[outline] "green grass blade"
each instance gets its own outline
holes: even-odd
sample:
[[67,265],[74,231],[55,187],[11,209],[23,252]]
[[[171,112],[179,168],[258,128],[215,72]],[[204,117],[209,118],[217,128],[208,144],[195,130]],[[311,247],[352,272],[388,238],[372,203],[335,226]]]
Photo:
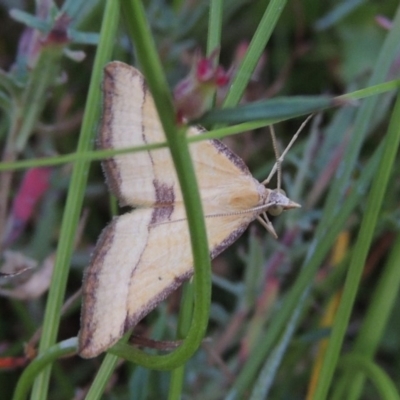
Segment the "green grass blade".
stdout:
[[[389,256],[386,264],[381,273],[370,303],[368,310],[355,342],[352,353],[361,355],[367,359],[372,360],[378,348],[383,336],[388,320],[395,305],[400,288],[400,235],[398,235],[392,246],[392,250]],[[349,400],[357,400],[361,394],[365,378],[363,374],[352,375],[351,379],[344,375],[344,387],[351,388],[347,395]]]
[[[223,0],[215,0],[210,3],[209,26],[208,30],[207,45],[207,56],[211,55],[211,54],[215,49],[220,47],[221,43],[222,20],[223,14],[222,15],[223,9]],[[217,65],[218,63],[219,57],[217,57],[215,61]]]
[[[380,100],[380,97],[370,97],[363,102],[357,114],[354,126],[354,130],[346,147],[342,162],[339,169],[334,178],[324,207],[324,211],[316,233],[318,237],[329,225],[329,221],[334,219],[340,211],[340,205],[344,194],[345,194],[363,142],[368,132],[371,121],[373,117],[374,109]],[[377,60],[375,67],[368,84],[370,86],[376,85],[382,83],[386,78],[395,56],[399,47],[400,27],[400,8],[398,8],[396,15],[393,21],[393,26],[387,36]]]
[[390,378],[384,370],[374,363],[368,358],[361,355],[349,355],[342,358],[338,366],[346,370],[350,370],[352,375],[357,372],[361,372],[369,378],[375,386],[379,394],[379,399],[386,400],[399,400],[400,396],[396,387]]
[[296,308],[292,314],[283,333],[282,337],[261,370],[253,388],[250,400],[260,400],[268,398],[268,396],[280,365],[296,329],[299,318],[300,318],[304,303],[306,300],[308,292],[304,292]]
[[223,104],[223,108],[232,107],[237,105],[242,97],[254,70],[259,60],[283,10],[286,4],[287,0],[271,0],[263,16],[251,41],[249,47],[232,83]]
[[23,371],[14,392],[13,400],[22,400],[26,399],[32,384],[37,375],[51,364],[61,357],[66,356],[77,351],[77,338],[72,338],[61,342],[47,349],[47,351],[33,360]]
[[207,329],[211,295],[211,270],[205,225],[200,198],[193,166],[184,132],[177,130],[175,123],[175,116],[168,87],[145,16],[145,12],[141,3],[132,0],[121,2],[128,28],[136,46],[136,52],[141,66],[147,79],[147,83],[152,93],[167,140],[183,195],[190,233],[195,273],[194,283],[195,301],[192,323],[187,336],[182,345],[170,354],[163,356],[150,355],[134,348],[128,349],[126,353],[120,351],[121,347],[130,347],[119,344],[110,350],[114,354],[121,355],[130,360],[148,368],[161,369],[172,369],[181,365],[192,356],[199,346]]
[[334,99],[327,96],[293,96],[291,97],[282,97],[269,100],[260,101],[238,106],[234,108],[226,108],[219,110],[213,110],[209,112],[201,118],[200,122],[207,125],[221,123],[232,123],[237,124],[251,121],[282,118],[281,119],[295,118],[295,117],[320,111],[334,105]]
[[397,152],[400,141],[400,95],[396,102],[387,134],[384,140],[385,144],[384,151],[369,194],[363,219],[360,230],[351,260],[341,300],[335,321],[316,390],[315,397],[319,399],[324,399],[327,397],[342,345],[357,292],[358,287],[371,242],[373,238],[377,221]]
[[[120,358],[116,356],[111,354],[107,354],[102,362],[101,366],[97,372],[95,377],[91,385],[89,390],[86,395],[85,400],[95,400],[100,398],[106,388],[108,384],[109,380],[114,372],[116,366],[119,359]],[[125,342],[129,340],[132,331],[124,335],[123,339],[120,340],[123,342]]]
[[[88,161],[77,162],[74,166],[63,218],[53,275],[47,301],[42,334],[39,349],[39,354],[45,353],[55,342],[57,335],[61,314],[61,308],[64,298],[68,277],[70,260],[73,250],[75,235],[86,186],[89,165]],[[106,5],[102,27],[100,44],[96,55],[88,97],[77,150],[78,153],[89,150],[93,144],[93,137],[99,116],[101,91],[100,85],[103,67],[110,57],[114,42],[118,17],[118,6],[113,0],[109,0]],[[46,399],[48,390],[51,367],[49,365],[36,380],[32,392],[32,399]]]

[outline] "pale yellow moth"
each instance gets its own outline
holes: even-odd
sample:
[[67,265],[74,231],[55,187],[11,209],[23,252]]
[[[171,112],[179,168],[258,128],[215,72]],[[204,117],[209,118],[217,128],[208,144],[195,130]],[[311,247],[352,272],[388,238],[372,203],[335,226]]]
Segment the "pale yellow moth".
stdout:
[[[127,330],[134,326],[183,282],[193,275],[193,262],[187,224],[182,196],[173,163],[168,148],[116,156],[102,162],[109,188],[117,197],[121,206],[129,206],[136,209],[113,219],[103,231],[99,239],[83,281],[83,300],[79,346],[80,355],[87,358],[94,357],[107,349],[119,340]],[[278,191],[270,190],[253,178],[244,162],[221,142],[217,140],[207,140],[191,144],[190,149],[198,182],[206,223],[210,256],[215,257],[234,242],[246,229],[250,222],[257,218],[275,235],[273,227],[265,214],[268,209],[300,207]],[[166,140],[152,97],[140,72],[131,66],[116,61],[108,64],[105,69],[103,88],[104,92],[104,108],[99,140],[100,147],[104,149],[117,149],[161,142]],[[191,127],[187,135],[196,135],[202,133],[200,129]]]

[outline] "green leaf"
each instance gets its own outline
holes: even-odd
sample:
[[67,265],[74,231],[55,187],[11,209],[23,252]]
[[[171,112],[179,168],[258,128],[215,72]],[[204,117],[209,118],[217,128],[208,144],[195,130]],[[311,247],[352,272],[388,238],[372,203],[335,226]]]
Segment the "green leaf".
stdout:
[[272,118],[282,119],[286,119],[323,110],[334,105],[333,98],[326,96],[295,96],[291,97],[283,97],[260,101],[232,108],[228,108],[220,110],[211,110],[198,121],[203,124],[213,124],[224,123],[228,124],[241,123],[257,120],[264,120]]
[[80,44],[98,45],[100,35],[96,33],[84,32],[80,32],[73,29],[69,29],[68,32],[68,36],[71,40],[73,43]]
[[17,9],[13,9],[11,10],[10,11],[10,16],[15,20],[27,26],[38,30],[44,33],[45,33],[49,32],[52,26],[52,25],[49,21],[45,21],[33,15]]

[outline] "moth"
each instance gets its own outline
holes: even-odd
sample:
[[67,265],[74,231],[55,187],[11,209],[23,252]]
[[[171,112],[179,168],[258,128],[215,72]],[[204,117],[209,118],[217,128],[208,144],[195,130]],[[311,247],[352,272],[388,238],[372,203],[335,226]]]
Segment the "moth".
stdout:
[[[189,234],[181,191],[169,149],[160,149],[115,156],[102,162],[108,188],[118,199],[121,206],[131,206],[134,210],[114,218],[100,235],[83,281],[83,298],[79,339],[79,354],[86,358],[95,357],[118,341],[126,331],[134,326],[183,282],[193,275],[193,262]],[[297,208],[298,204],[288,199],[283,193],[269,189],[253,178],[243,160],[218,140],[206,140],[190,144],[190,150],[199,187],[205,218],[210,256],[214,258],[239,238],[253,219],[259,219],[274,236],[275,232],[266,214],[268,210]],[[141,73],[136,69],[121,62],[113,61],[105,67],[103,87],[104,95],[103,115],[99,137],[99,146],[103,149],[118,149],[162,142],[166,140],[152,97]],[[202,133],[200,128],[190,127],[187,135],[197,135]]]

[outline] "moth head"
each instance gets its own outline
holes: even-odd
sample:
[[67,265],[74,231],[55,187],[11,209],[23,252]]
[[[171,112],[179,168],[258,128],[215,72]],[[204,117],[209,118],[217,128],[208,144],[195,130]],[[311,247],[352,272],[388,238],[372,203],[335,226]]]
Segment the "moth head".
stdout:
[[286,195],[285,191],[281,189],[275,189],[273,190],[266,188],[265,191],[263,203],[264,204],[263,211],[267,211],[269,215],[276,216],[280,215],[283,211],[295,208],[300,208],[301,205],[289,199]]
[[[278,203],[274,204],[267,210],[270,215],[274,216],[278,216],[282,213],[284,209],[282,205],[281,204],[277,202]],[[286,197],[286,194],[284,190],[282,189],[276,189],[271,192],[281,194]]]
[[256,218],[267,230],[267,231],[271,233],[274,238],[278,237],[276,233],[272,223],[267,216],[267,212],[271,215],[276,216],[282,213],[282,211],[294,208],[302,207],[299,204],[294,202],[288,198],[283,190],[279,189],[272,190],[265,187],[262,206],[257,207],[259,214]]
[[289,199],[286,195],[285,191],[281,189],[269,190],[267,201],[266,204],[272,204],[268,207],[267,211],[270,215],[275,216],[281,215],[282,211],[301,207],[299,204]]

